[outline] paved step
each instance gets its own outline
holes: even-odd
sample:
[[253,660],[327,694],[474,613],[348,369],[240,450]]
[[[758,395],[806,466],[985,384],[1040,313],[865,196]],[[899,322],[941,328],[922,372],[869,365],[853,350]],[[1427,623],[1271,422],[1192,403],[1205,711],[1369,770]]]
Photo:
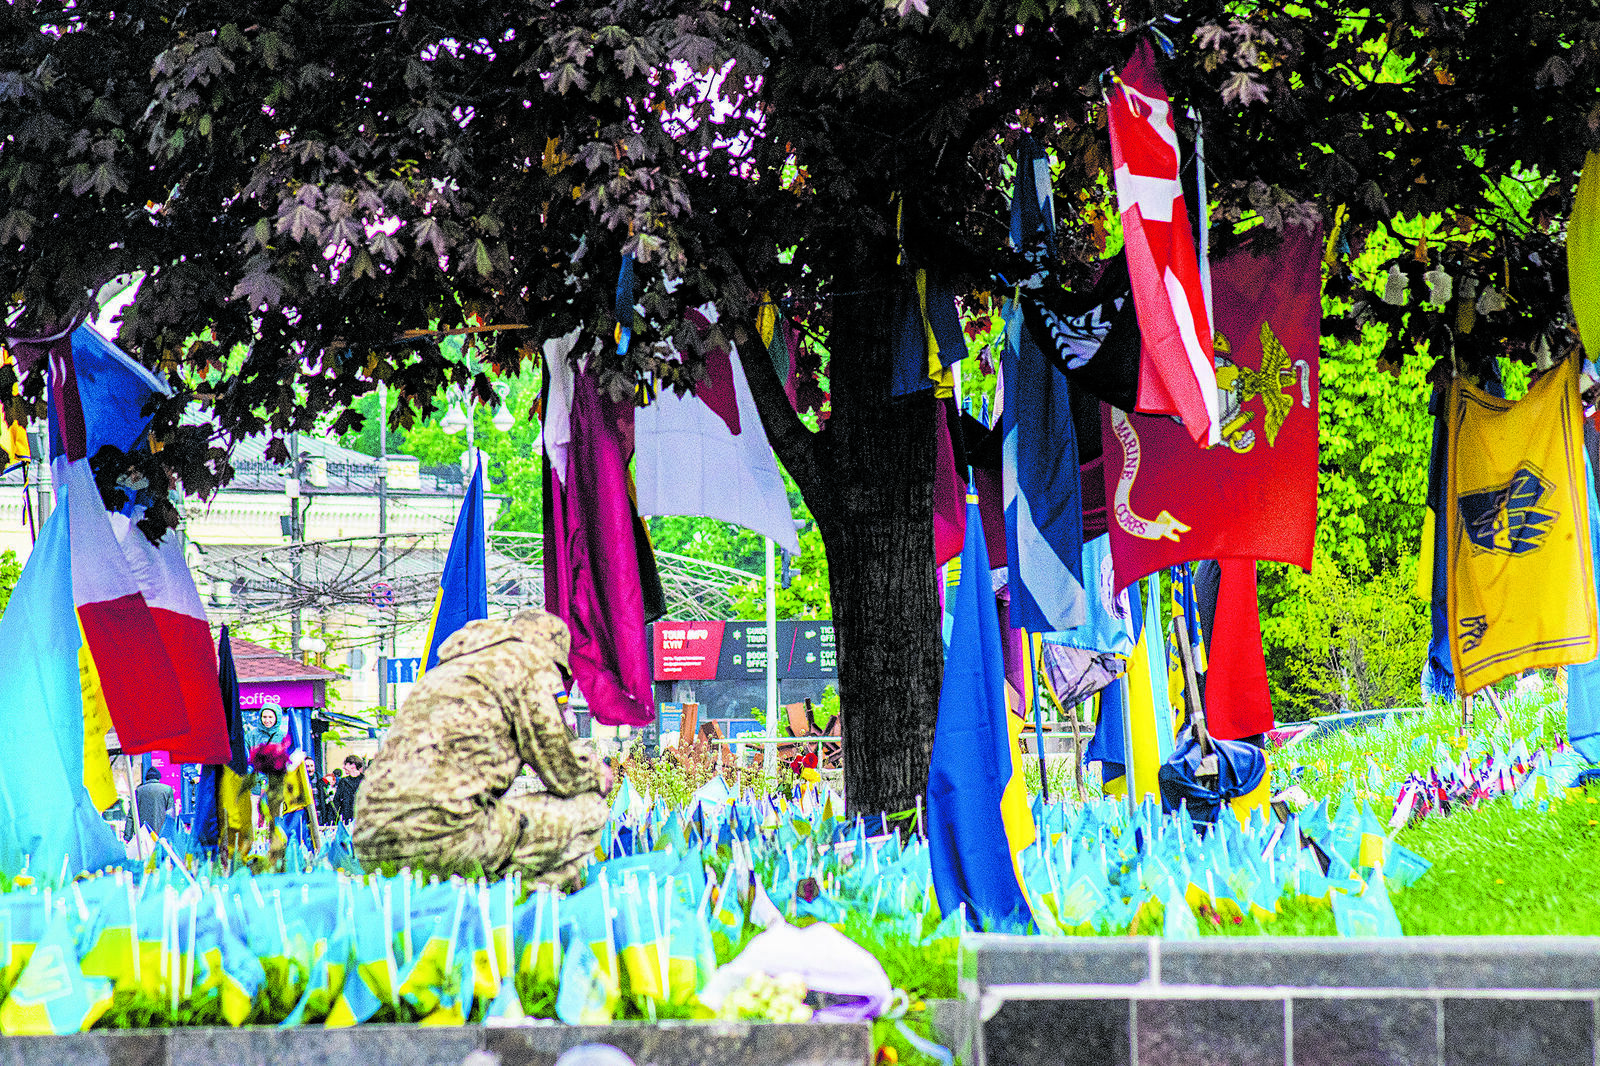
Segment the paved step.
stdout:
[[1334,938],[1209,938],[1198,941],[1164,941],[1153,938],[1050,938],[983,935],[963,938],[959,981],[969,1012],[964,1020],[953,1006],[941,1015],[946,1035],[970,1034],[964,1060],[984,1066],[1019,1066],[1036,1063],[1095,1066],[1411,1066],[1595,1064],[1600,991],[1600,938],[1457,937],[1362,940]]
[[[663,1024],[625,1023],[601,1027],[577,1027],[547,1024],[508,1028],[369,1025],[346,1029],[251,1027],[132,1031],[99,1031],[72,1036],[0,1038],[0,1066],[381,1066],[460,1066],[473,1052],[486,1051],[498,1057],[499,1066],[551,1066],[564,1050],[583,1043],[606,1043],[621,1049],[640,1066],[868,1066],[873,1058],[870,1027],[865,1024],[756,1024],[709,1022]],[[495,1059],[480,1055],[470,1066],[486,1065]]]

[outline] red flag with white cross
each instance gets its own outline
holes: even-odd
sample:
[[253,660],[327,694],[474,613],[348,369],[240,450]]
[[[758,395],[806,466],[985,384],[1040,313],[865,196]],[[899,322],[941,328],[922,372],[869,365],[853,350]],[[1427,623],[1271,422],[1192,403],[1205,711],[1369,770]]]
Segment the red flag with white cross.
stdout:
[[1114,183],[1125,236],[1127,262],[1142,342],[1137,411],[1178,416],[1195,442],[1207,447],[1220,442],[1220,425],[1211,328],[1193,236],[1179,176],[1180,153],[1171,104],[1157,74],[1151,44],[1142,41],[1107,96]]

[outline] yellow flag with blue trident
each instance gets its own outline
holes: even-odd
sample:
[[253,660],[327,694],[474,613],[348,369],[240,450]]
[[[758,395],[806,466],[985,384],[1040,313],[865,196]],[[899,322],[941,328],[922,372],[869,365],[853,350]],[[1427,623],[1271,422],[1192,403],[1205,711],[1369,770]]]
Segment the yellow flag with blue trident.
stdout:
[[1597,617],[1583,449],[1578,359],[1570,358],[1535,381],[1523,399],[1514,403],[1493,396],[1457,378],[1449,391],[1448,594],[1452,652],[1458,690],[1465,695],[1528,669],[1586,662],[1596,657]]
[[76,948],[65,915],[53,921],[49,931],[33,952],[18,981],[0,1008],[0,1032],[7,1036],[54,1035],[87,1031],[112,1004],[112,987],[109,979],[85,976],[79,967]]

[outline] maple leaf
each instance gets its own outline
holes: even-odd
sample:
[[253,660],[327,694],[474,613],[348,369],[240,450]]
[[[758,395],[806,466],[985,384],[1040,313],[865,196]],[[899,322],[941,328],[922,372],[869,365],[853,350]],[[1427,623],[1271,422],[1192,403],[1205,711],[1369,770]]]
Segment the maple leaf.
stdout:
[[276,228],[278,233],[288,232],[293,240],[301,241],[308,237],[321,241],[325,218],[320,211],[299,200],[289,200],[281,208]]
[[449,248],[449,241],[437,220],[429,216],[422,219],[418,222],[412,235],[416,246],[419,250],[430,245],[436,257],[446,256]]
[[236,285],[232,293],[232,299],[244,299],[253,310],[264,306],[278,306],[282,301],[284,286],[280,280],[265,269],[255,269],[245,274]]
[[1242,107],[1247,107],[1254,103],[1267,101],[1268,91],[1257,75],[1244,71],[1237,71],[1224,82],[1221,93],[1224,104],[1237,104]]
[[1196,43],[1205,50],[1221,51],[1226,45],[1230,36],[1227,30],[1215,22],[1209,22],[1199,27],[1195,32]]
[[669,57],[672,61],[683,63],[697,72],[703,72],[712,68],[715,55],[714,43],[706,37],[692,34],[686,34],[673,41],[668,50]]

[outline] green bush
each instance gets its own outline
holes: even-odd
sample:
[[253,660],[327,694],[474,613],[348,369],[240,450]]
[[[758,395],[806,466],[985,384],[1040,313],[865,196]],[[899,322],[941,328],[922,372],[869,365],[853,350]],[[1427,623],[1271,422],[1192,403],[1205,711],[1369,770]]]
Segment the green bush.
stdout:
[[9,600],[11,592],[20,578],[22,567],[14,550],[8,549],[0,553],[0,612],[3,612]]
[[1332,558],[1319,553],[1309,574],[1293,567],[1264,564],[1259,568],[1262,633],[1274,711],[1279,721],[1303,720],[1323,714],[1378,707],[1417,705],[1420,700],[1420,678],[1429,639],[1428,603],[1414,596],[1415,558],[1407,558],[1373,574],[1351,565],[1342,569]]

